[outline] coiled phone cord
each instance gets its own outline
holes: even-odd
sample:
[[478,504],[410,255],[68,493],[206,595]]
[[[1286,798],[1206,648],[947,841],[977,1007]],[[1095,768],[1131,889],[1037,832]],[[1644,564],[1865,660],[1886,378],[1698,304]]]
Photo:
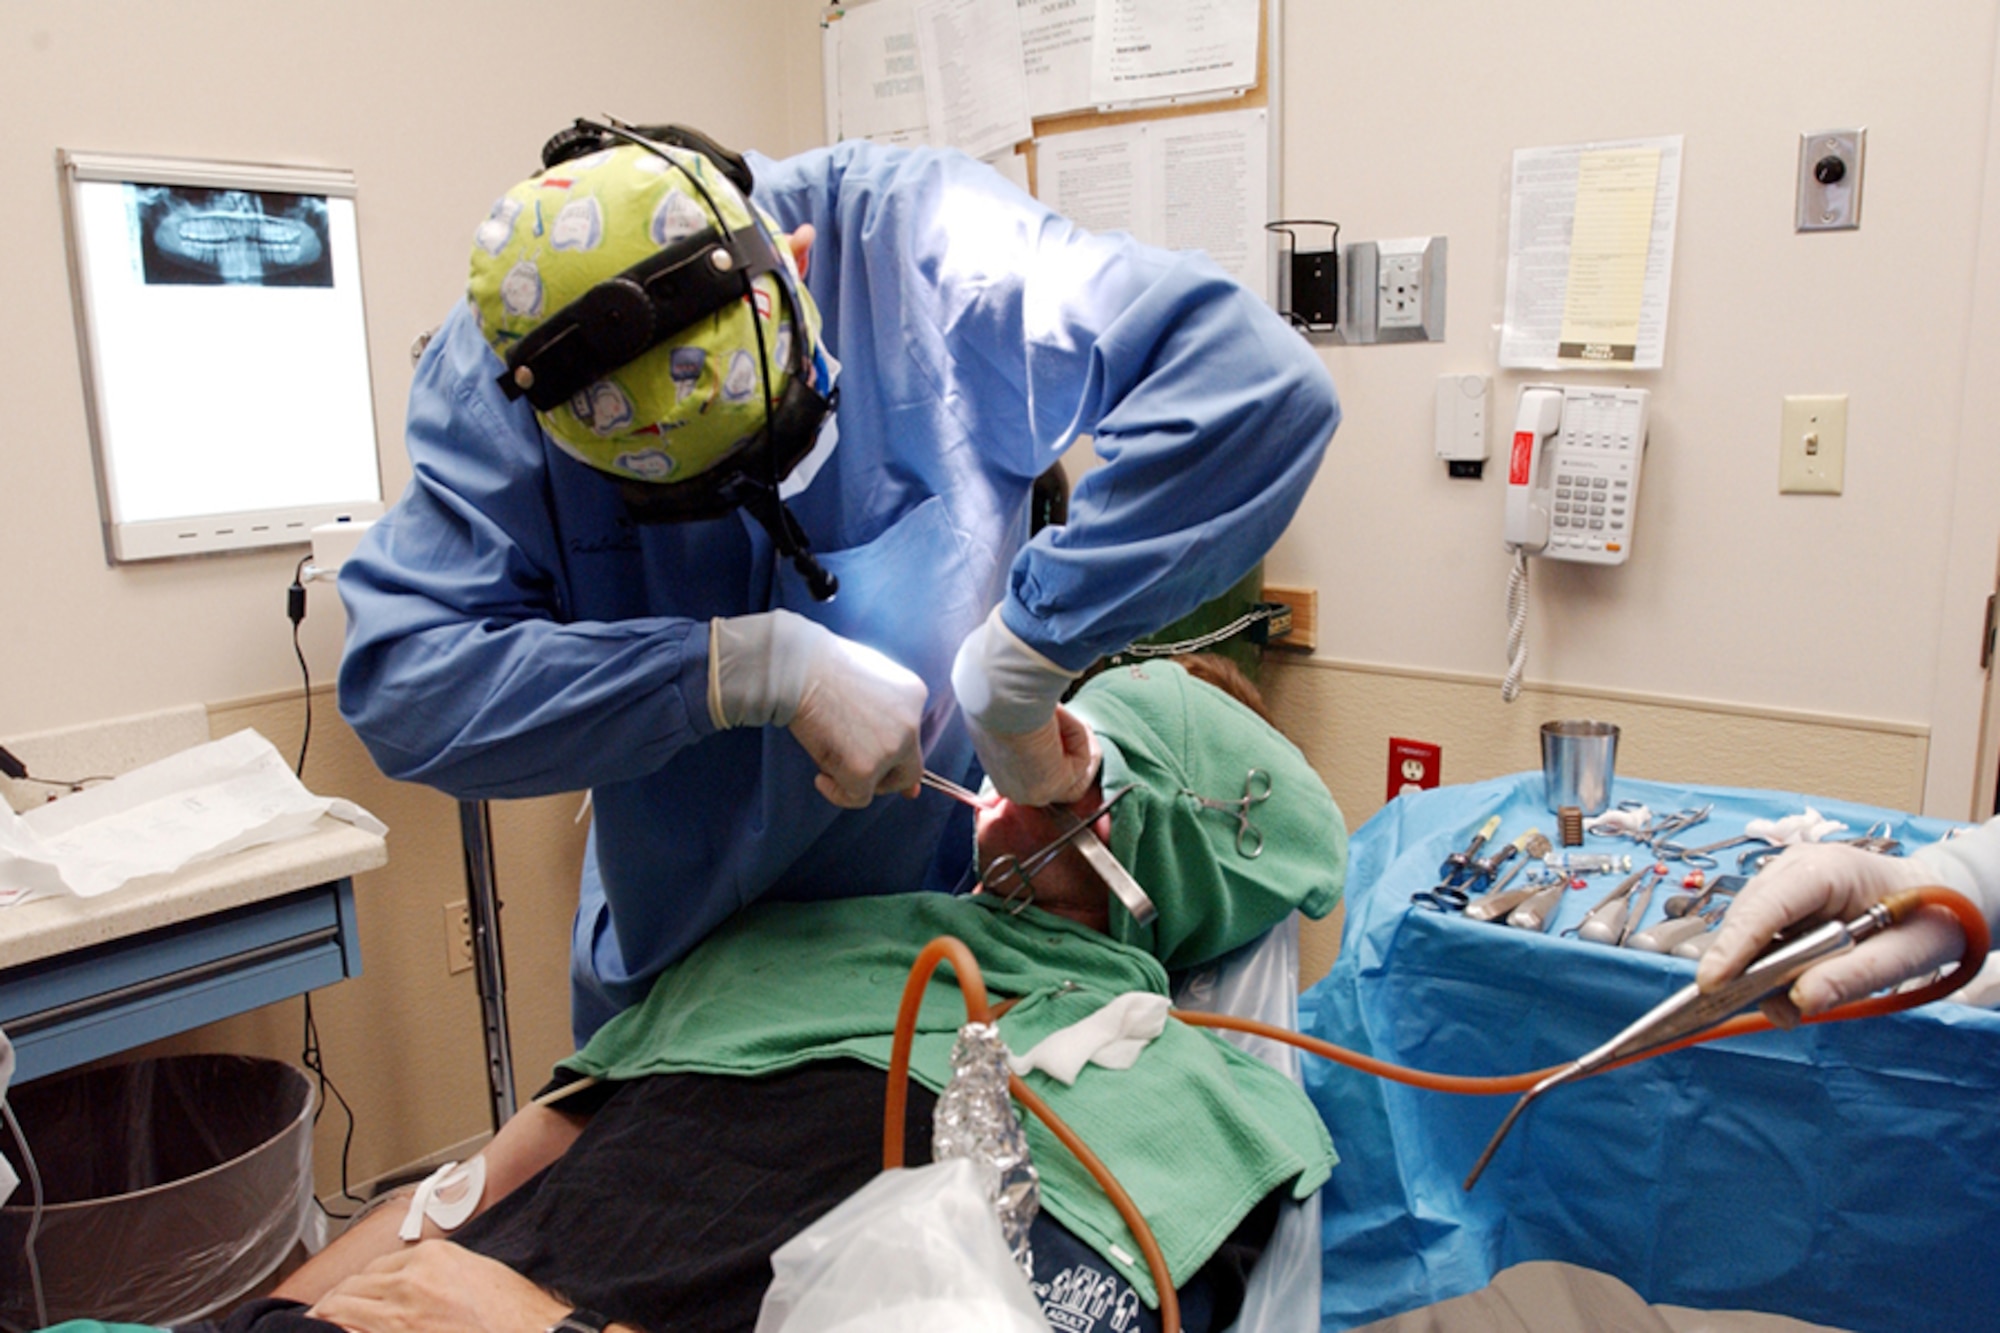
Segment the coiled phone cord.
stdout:
[[1501,688],[1502,702],[1511,703],[1518,696],[1525,668],[1527,653],[1525,636],[1529,605],[1529,573],[1527,552],[1516,547],[1508,581],[1506,599],[1508,623],[1506,640],[1508,664]]
[[[909,1061],[917,1016],[930,979],[939,963],[950,960],[964,998],[969,1022],[992,1022],[992,1011],[979,967],[968,946],[953,936],[938,936],[920,951],[903,993],[893,1040],[884,1125],[883,1169],[901,1167]],[[1172,1016],[1192,1026],[1239,1031],[1288,1044],[1364,1073],[1429,1090],[1466,1095],[1501,1095],[1526,1092],[1564,1065],[1517,1075],[1484,1077],[1436,1074],[1404,1067],[1285,1029],[1249,1019],[1175,1009]],[[1943,907],[1957,918],[1966,942],[1957,967],[1950,973],[1918,988],[1853,1001],[1800,1021],[1809,1024],[1879,1016],[1912,1008],[1947,996],[1969,982],[1982,966],[1990,945],[1988,924],[1977,908],[1961,894],[1937,885],[1911,891],[1918,905]],[[1010,1092],[1054,1133],[1104,1189],[1138,1244],[1155,1284],[1163,1333],[1180,1333],[1177,1293],[1156,1239],[1134,1203],[1105,1166],[1019,1077],[1009,1074]],[[1762,1013],[1744,1013],[1698,1032],[1605,1066],[1603,1072],[1697,1044],[1776,1028]]]

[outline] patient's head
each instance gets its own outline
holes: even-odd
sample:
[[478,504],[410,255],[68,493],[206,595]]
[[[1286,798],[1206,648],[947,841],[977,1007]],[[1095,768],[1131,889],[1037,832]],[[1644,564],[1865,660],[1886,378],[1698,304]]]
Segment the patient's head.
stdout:
[[[1144,927],[1135,922],[1071,847],[1033,876],[1034,903],[1152,952],[1172,969],[1198,965],[1255,938],[1295,908],[1322,917],[1338,901],[1345,870],[1345,831],[1338,809],[1303,755],[1269,723],[1256,689],[1226,658],[1197,657],[1113,667],[1090,681],[1068,706],[1095,730],[1106,757],[1098,787],[1070,809],[1081,817],[1100,807],[1105,795],[1132,788],[1098,823],[1096,832],[1154,900],[1160,915]],[[982,870],[1004,853],[1023,859],[1059,837],[1070,825],[1049,812],[1002,801],[979,817],[976,836]],[[1237,810],[1248,786],[1254,796],[1267,780],[1270,794],[1246,806],[1251,830],[1240,838]]]

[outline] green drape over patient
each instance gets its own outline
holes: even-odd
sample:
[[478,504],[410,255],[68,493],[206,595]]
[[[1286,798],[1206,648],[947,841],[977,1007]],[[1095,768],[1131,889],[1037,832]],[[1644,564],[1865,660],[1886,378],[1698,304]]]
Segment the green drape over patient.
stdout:
[[[747,908],[661,977],[645,1001],[609,1022],[564,1068],[615,1081],[677,1071],[755,1077],[822,1059],[855,1058],[887,1069],[896,1010],[915,954],[932,938],[951,933],[971,947],[992,995],[1020,998],[999,1024],[1010,1049],[1019,1052],[1129,991],[1169,994],[1169,970],[1199,965],[1255,938],[1296,908],[1317,917],[1337,903],[1345,867],[1345,835],[1337,808],[1300,753],[1251,711],[1168,663],[1149,663],[1100,675],[1072,703],[1099,733],[1106,754],[1105,787],[1138,784],[1115,811],[1110,846],[1156,901],[1160,916],[1143,931],[1113,909],[1116,940],[1033,907],[1014,916],[992,898],[920,894]],[[1257,1203],[1278,1188],[1302,1198],[1321,1185],[1337,1159],[1325,1127],[1294,1082],[1207,1032],[1172,1022],[1129,1071],[1088,1066],[1071,1088],[1032,1073],[1033,1086],[1107,1163],[1152,1224],[1177,1285],[1189,1278]],[[1112,1262],[1151,1302],[1153,1281],[1116,1210],[1063,1146],[1030,1117],[1029,1134],[1049,1211]],[[939,969],[924,999],[912,1061],[912,1076],[934,1090],[943,1088],[964,1003],[947,967]],[[1254,858],[1238,847],[1236,822],[1186,795],[1236,798],[1252,765],[1270,774],[1272,796],[1249,810],[1264,842]]]

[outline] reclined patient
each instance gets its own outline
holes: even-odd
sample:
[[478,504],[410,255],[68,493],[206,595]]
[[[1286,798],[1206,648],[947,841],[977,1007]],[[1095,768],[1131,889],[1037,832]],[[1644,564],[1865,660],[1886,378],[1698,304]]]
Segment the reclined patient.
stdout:
[[[575,1307],[647,1331],[752,1329],[776,1248],[878,1174],[891,1029],[912,960],[929,939],[951,933],[971,946],[994,1000],[1015,999],[998,1024],[1016,1054],[1130,991],[1169,994],[1170,977],[1251,942],[1295,909],[1318,918],[1338,902],[1345,868],[1345,830],[1330,795],[1299,752],[1246,704],[1171,662],[1114,667],[1083,688],[1071,705],[1098,733],[1105,757],[1100,789],[1076,808],[1088,814],[1125,788],[1097,829],[1154,901],[1159,915],[1140,925],[1071,848],[1033,875],[1031,907],[990,892],[752,905],[659,979],[647,1000],[608,1024],[488,1146],[483,1210],[444,1239],[406,1246],[396,1235],[404,1209],[384,1208],[359,1223],[268,1298],[237,1310],[225,1327],[247,1333],[337,1325],[360,1331],[479,1327],[543,1333]],[[1027,1079],[1116,1174],[1156,1231],[1190,1330],[1227,1326],[1282,1201],[1315,1191],[1336,1161],[1325,1127],[1294,1082],[1207,1032],[1171,1021],[1128,1070],[1087,1067],[1069,1087],[1038,1071]],[[1100,1189],[1036,1120],[1028,1137],[1042,1180],[1042,1208],[1032,1231],[1033,1289],[1057,1330],[1115,1333],[1157,1327],[1156,1292],[1137,1245]],[[947,967],[932,979],[917,1033],[905,1161],[928,1162],[930,1105],[949,1077],[948,1053],[965,1008]],[[978,865],[1045,846],[1064,829],[1050,812],[999,803],[979,815]]]

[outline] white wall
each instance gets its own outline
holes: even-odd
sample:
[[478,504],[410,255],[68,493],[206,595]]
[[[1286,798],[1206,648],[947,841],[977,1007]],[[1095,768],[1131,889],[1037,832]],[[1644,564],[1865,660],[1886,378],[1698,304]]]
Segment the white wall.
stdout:
[[[1917,7],[1818,0],[1621,5],[1595,0],[1348,5],[1293,0],[1285,7],[1283,208],[1287,215],[1338,218],[1348,241],[1438,233],[1450,237],[1447,337],[1443,343],[1327,350],[1348,415],[1302,516],[1266,564],[1270,581],[1321,589],[1321,658],[1498,678],[1506,663],[1500,466],[1481,482],[1451,481],[1430,454],[1433,381],[1442,372],[1493,373],[1497,448],[1525,375],[1495,370],[1504,287],[1508,173],[1514,148],[1681,133],[1685,154],[1665,370],[1626,377],[1653,390],[1652,435],[1630,564],[1607,570],[1535,561],[1528,678],[1555,684],[1920,725],[1957,741],[1979,725],[1979,673],[1940,663],[1976,641],[1980,578],[1991,581],[2000,493],[1958,494],[1962,443],[1968,483],[1992,488],[1993,432],[1960,416],[1969,386],[1992,371],[1967,362],[1968,339],[1993,344],[1989,307],[1975,330],[1974,281],[1984,217],[1997,14],[1993,0],[1953,0]],[[1792,218],[1799,133],[1857,125],[1869,130],[1860,231],[1795,235]],[[1776,494],[1780,399],[1800,392],[1850,395],[1846,490],[1839,498]],[[1961,744],[1948,773],[1932,772],[1926,808],[1963,817],[1972,795],[1972,754]],[[1955,594],[1946,619],[1947,573],[1980,568]],[[1954,548],[1953,501],[1964,510]]]
[[[463,292],[470,233],[494,197],[533,168],[542,139],[576,114],[612,113],[634,120],[688,120],[726,141],[782,155],[819,139],[817,36],[807,10],[785,0],[589,0],[565,4],[369,1],[306,7],[226,0],[171,5],[115,0],[76,5],[10,0],[0,12],[0,171],[10,184],[0,216],[0,254],[7,256],[6,413],[0,419],[0,543],[6,652],[0,654],[0,736],[297,687],[299,676],[282,610],[297,550],[110,568],[104,558],[70,297],[56,160],[59,148],[333,166],[355,171],[379,442],[389,500],[409,477],[401,436],[413,336],[436,323]],[[341,618],[330,587],[314,587],[304,635],[315,678],[329,679],[337,663]]]

